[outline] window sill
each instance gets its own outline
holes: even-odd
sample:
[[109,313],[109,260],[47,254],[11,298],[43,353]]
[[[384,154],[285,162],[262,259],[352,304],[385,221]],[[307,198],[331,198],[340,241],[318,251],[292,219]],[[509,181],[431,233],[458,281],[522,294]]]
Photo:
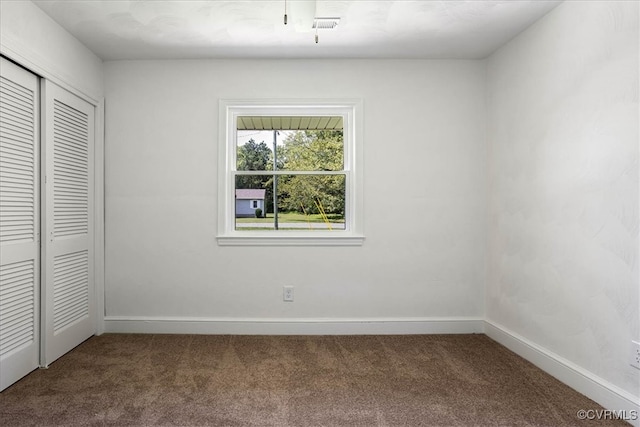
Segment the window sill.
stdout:
[[264,235],[264,233],[257,234],[253,233],[249,234],[242,233],[237,235],[221,235],[217,236],[217,241],[219,246],[362,246],[366,237],[359,235],[348,234],[344,235],[327,234],[315,235],[286,234],[282,233],[278,235]]

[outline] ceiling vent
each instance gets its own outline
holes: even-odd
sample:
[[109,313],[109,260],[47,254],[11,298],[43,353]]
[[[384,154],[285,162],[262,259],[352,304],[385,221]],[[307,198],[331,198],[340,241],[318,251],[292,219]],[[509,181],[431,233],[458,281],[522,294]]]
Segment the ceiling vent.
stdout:
[[315,17],[314,20],[312,28],[315,29],[332,29],[336,27],[340,21],[340,18]]

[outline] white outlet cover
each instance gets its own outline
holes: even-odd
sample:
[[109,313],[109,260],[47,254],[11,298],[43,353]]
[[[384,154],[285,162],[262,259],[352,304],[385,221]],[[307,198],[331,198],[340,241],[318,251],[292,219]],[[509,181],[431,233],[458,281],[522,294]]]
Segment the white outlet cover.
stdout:
[[292,286],[284,286],[283,289],[283,300],[286,302],[293,302],[294,300],[294,287]]

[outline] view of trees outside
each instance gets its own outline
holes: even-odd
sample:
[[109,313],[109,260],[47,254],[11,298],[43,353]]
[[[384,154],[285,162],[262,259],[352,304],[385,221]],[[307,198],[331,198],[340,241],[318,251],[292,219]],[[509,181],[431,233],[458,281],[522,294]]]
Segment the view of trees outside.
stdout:
[[[273,140],[257,142],[252,138],[237,147],[237,171],[254,171],[263,173],[236,175],[236,189],[266,189],[265,208],[262,216],[273,219],[274,207],[274,179],[277,189],[277,207],[280,222],[296,221],[314,223],[327,223],[327,227],[341,223],[343,229],[345,210],[345,176],[339,172],[344,168],[344,151],[343,132],[335,130],[308,130],[304,131],[282,131],[277,134],[276,163],[274,168]],[[274,170],[292,173],[273,175],[267,173]],[[237,228],[245,228],[240,223],[249,221],[236,219]],[[326,172],[321,174],[306,173],[300,174],[295,172],[314,172],[317,171]],[[337,174],[326,174],[335,170]]]

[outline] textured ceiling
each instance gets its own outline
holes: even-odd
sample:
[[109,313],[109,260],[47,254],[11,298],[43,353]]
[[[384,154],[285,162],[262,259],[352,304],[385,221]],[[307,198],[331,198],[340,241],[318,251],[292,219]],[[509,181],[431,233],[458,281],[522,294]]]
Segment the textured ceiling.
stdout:
[[[34,3],[104,60],[134,59],[207,58],[445,58],[476,59],[485,57],[558,5],[560,1],[532,1],[510,0],[505,1],[365,0],[287,0],[288,26],[283,23],[285,0],[222,1],[98,0],[34,0]],[[314,31],[311,27],[313,16],[342,18],[334,30],[319,30],[319,43],[314,43]]]

